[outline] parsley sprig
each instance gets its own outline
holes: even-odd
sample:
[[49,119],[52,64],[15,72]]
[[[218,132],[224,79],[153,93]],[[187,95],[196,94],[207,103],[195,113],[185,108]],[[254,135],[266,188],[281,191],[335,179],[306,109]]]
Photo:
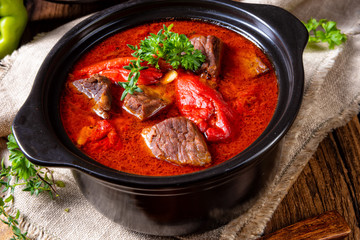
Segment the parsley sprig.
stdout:
[[316,43],[321,42],[326,42],[328,43],[329,49],[334,49],[335,45],[339,45],[345,42],[347,39],[346,35],[342,33],[341,32],[336,26],[336,22],[334,21],[329,21],[325,19],[320,19],[319,21],[315,20],[317,19],[311,18],[307,23],[303,22],[309,33],[309,43],[314,42]]
[[187,70],[197,70],[205,60],[205,56],[199,50],[195,50],[194,47],[186,35],[172,32],[171,31],[173,24],[168,25],[170,26],[163,25],[163,28],[156,34],[152,33],[146,38],[140,41],[139,47],[128,44],[127,46],[135,52],[131,55],[138,58],[123,68],[131,71],[128,78],[128,82],[124,83],[118,82],[125,90],[121,98],[122,101],[128,93],[133,94],[134,91],[140,92],[142,91],[136,84],[140,75],[140,71],[146,68],[140,66],[140,63],[144,61],[158,69],[160,68],[159,61],[161,59],[168,63],[175,69],[177,69],[181,66]]
[[192,70],[194,71],[200,67],[205,60],[205,56],[199,50],[195,50],[194,47],[188,38],[184,34],[180,34],[169,31],[173,28],[173,23],[168,26],[163,25],[163,29],[161,29],[156,35],[152,33],[146,38],[140,42],[140,47],[128,45],[131,49],[135,51],[132,55],[141,59],[158,68],[159,68],[159,60],[162,59],[169,63],[175,70],[181,66],[187,70]]
[[5,199],[2,195],[0,198],[0,220],[11,227],[14,235],[12,239],[27,239],[27,233],[22,233],[18,226],[18,221],[20,214],[18,210],[15,216],[13,216],[7,213],[6,209],[10,206],[7,204],[14,200],[14,196],[13,194],[16,187],[22,185],[24,186],[23,191],[28,191],[32,195],[38,195],[43,192],[48,193],[51,197],[58,196],[56,192],[56,187],[63,187],[66,185],[61,181],[54,181],[53,174],[48,168],[36,166],[29,161],[21,151],[12,134],[11,133],[8,137],[7,147],[10,153],[9,157],[10,165],[6,167],[3,159],[1,163],[0,182],[0,188],[3,194],[9,193]]

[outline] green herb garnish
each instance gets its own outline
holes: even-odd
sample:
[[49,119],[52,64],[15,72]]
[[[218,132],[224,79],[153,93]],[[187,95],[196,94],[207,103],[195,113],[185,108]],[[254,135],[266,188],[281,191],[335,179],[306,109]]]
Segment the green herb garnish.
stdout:
[[123,100],[127,94],[128,93],[132,94],[135,92],[142,92],[142,91],[136,84],[140,76],[140,71],[149,68],[146,66],[142,66],[140,65],[142,61],[141,61],[139,57],[137,60],[131,60],[129,65],[128,66],[124,66],[123,68],[131,71],[128,76],[128,81],[126,82],[118,82],[118,85],[122,86],[124,89],[123,94],[122,92],[121,100]]
[[173,23],[167,27],[163,24],[163,29],[160,30],[156,35],[152,33],[146,38],[140,42],[140,47],[128,45],[131,49],[135,51],[132,55],[141,59],[158,68],[160,67],[158,63],[160,59],[164,60],[168,63],[176,70],[180,65],[187,70],[197,70],[205,60],[205,56],[199,50],[195,50],[194,47],[188,38],[184,34],[180,34],[169,31],[173,28]]
[[140,71],[146,68],[140,66],[141,62],[145,61],[149,64],[155,66],[155,68],[159,69],[159,60],[161,59],[170,64],[174,69],[178,69],[181,65],[185,70],[197,70],[205,60],[205,56],[199,50],[195,50],[194,47],[186,35],[175,33],[170,31],[174,24],[167,26],[163,25],[163,28],[156,34],[151,33],[149,36],[140,42],[139,46],[126,45],[135,52],[131,55],[138,58],[138,59],[123,68],[131,71],[131,76],[129,75],[127,83],[118,82],[125,90],[121,98],[122,101],[128,93],[133,94],[134,91],[142,92],[140,88],[136,86],[137,81],[140,75]]
[[[342,33],[341,32],[336,26],[336,22],[334,21],[329,21],[325,19],[320,19],[319,21],[315,20],[317,19],[311,18],[307,23],[303,22],[309,33],[309,43],[314,42],[316,43],[321,42],[327,42],[329,47],[329,49],[334,49],[335,45],[339,45],[345,42],[347,39],[346,35]],[[317,29],[321,26],[320,30]]]
[[[10,152],[9,160],[11,164],[10,166],[6,167],[3,159],[1,163],[0,182],[0,186],[3,194],[10,191],[8,198],[0,197],[0,220],[11,227],[14,235],[12,239],[27,239],[27,233],[22,233],[18,227],[18,219],[21,212],[17,211],[16,216],[12,216],[7,213],[6,208],[10,207],[6,204],[14,200],[13,192],[16,186],[25,185],[23,191],[28,191],[32,195],[36,195],[36,196],[42,192],[47,192],[51,197],[58,196],[56,192],[55,186],[59,187],[63,187],[66,185],[61,181],[55,181],[52,173],[48,168],[36,166],[29,161],[21,151],[12,134],[11,133],[8,137],[7,147]],[[11,179],[14,179],[14,183],[12,183]]]

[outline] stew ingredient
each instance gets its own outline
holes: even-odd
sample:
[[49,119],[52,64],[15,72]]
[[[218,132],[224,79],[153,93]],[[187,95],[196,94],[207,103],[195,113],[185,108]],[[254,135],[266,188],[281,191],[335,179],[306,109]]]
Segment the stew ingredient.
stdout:
[[206,84],[200,81],[199,77],[192,74],[181,74],[176,81],[175,85],[176,93],[176,99],[179,110],[181,114],[194,122],[205,135],[208,141],[217,141],[229,139],[235,134],[236,129],[240,125],[236,123],[238,118],[232,108],[223,99],[220,93]]
[[222,52],[223,52],[222,45],[222,41],[218,38],[212,35],[205,36],[201,35],[197,36],[195,36],[190,39],[191,43],[194,45],[194,49],[200,50],[202,54],[206,57],[205,61],[201,66],[198,72],[201,72],[205,74],[204,78],[213,77],[211,78],[216,78],[219,76],[220,72]]
[[195,125],[189,120],[183,117],[173,117],[165,120],[149,128],[145,128],[142,132],[142,135],[155,157],[180,165],[186,165],[190,164],[194,166],[203,166],[210,163],[211,159],[211,156],[209,152],[204,138]]
[[104,119],[108,119],[109,117],[108,111],[111,109],[111,102],[112,100],[110,92],[110,81],[105,77],[101,75],[97,74],[90,77],[91,78],[77,80],[73,82],[74,87],[79,91],[85,94],[89,99],[94,99],[95,103],[92,108],[95,113],[99,116]]

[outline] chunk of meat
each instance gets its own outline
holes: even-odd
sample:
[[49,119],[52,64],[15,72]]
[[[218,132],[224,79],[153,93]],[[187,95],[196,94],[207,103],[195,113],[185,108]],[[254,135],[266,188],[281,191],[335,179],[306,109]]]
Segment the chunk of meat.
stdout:
[[141,120],[145,120],[153,116],[157,113],[165,108],[168,104],[167,102],[160,98],[148,95],[143,92],[134,92],[134,94],[127,94],[124,100],[123,107],[126,111],[135,116]]
[[248,56],[250,55],[248,55],[241,58],[238,59],[240,59],[239,64],[241,69],[245,68],[247,72],[248,70],[248,74],[246,74],[252,78],[254,78],[269,71],[269,67],[258,57],[255,55]]
[[199,71],[209,77],[215,78],[219,76],[221,66],[221,62],[223,43],[220,39],[214,36],[210,35],[206,36],[198,35],[193,37],[190,40],[192,44],[193,44],[195,49],[199,50],[203,53],[202,54],[206,56],[206,60],[205,61],[201,66]]
[[165,120],[149,128],[146,128],[142,131],[142,135],[146,143],[156,158],[180,165],[204,166],[211,162],[211,156],[209,152],[205,141],[202,134],[198,130],[196,126],[189,120],[183,117],[173,117]]
[[108,111],[111,109],[111,105],[112,99],[110,91],[110,83],[109,79],[105,77],[98,74],[95,74],[89,78],[77,80],[72,83],[76,88],[79,91],[85,94],[89,98],[94,100],[95,104],[92,109],[99,116],[104,119],[108,119],[109,115]]

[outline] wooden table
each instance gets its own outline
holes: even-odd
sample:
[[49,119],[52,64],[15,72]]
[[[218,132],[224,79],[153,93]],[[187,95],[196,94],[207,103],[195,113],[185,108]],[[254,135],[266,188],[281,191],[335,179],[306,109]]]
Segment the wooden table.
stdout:
[[[284,227],[304,219],[315,216],[329,210],[337,210],[345,219],[353,231],[347,239],[360,239],[360,209],[359,211],[360,200],[360,125],[358,117],[354,117],[347,125],[336,130],[328,135],[321,143],[316,152],[299,177],[279,206],[266,228],[265,233],[270,233]],[[114,3],[120,1],[104,0],[100,3],[86,4],[60,4],[48,2],[40,0],[27,0],[26,3],[29,14],[29,22],[24,34],[23,44],[29,41],[37,33],[51,30],[70,20],[110,6]],[[11,235],[11,231],[4,225],[0,225],[0,239],[9,239]]]

